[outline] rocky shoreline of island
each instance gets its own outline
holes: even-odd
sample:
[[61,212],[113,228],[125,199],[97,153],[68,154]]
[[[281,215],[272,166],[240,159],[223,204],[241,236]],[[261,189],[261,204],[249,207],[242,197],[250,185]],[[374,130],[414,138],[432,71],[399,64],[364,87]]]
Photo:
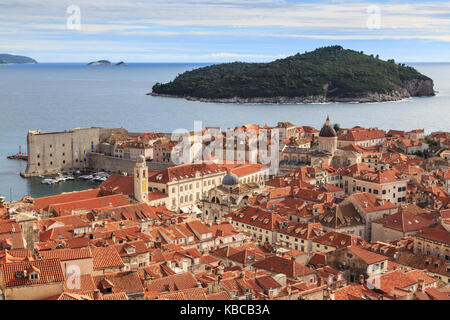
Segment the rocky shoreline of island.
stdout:
[[383,102],[398,101],[413,97],[434,96],[435,92],[433,88],[433,80],[417,80],[416,79],[405,82],[403,87],[396,87],[396,89],[389,93],[378,93],[370,92],[359,95],[355,97],[329,97],[325,95],[320,95],[301,97],[287,97],[283,96],[271,97],[265,97],[245,98],[241,97],[223,98],[207,98],[187,96],[182,96],[163,94],[153,92],[146,94],[151,96],[160,97],[178,98],[185,99],[189,101],[194,101],[212,103],[218,103],[257,104],[315,104],[337,102],[368,103]]

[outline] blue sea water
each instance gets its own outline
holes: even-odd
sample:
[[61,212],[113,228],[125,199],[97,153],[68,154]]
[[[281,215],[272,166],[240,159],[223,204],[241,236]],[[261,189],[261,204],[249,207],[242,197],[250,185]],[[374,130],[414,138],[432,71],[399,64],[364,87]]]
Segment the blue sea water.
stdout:
[[208,64],[129,64],[125,67],[109,66],[90,67],[83,64],[59,64],[44,63],[35,65],[0,65],[0,195],[16,200],[28,194],[35,197],[92,187],[88,182],[67,182],[54,187],[40,184],[38,179],[22,179],[18,173],[25,170],[27,164],[23,161],[7,160],[5,156],[18,152],[19,144],[26,153],[26,136],[29,129],[39,129],[44,132],[62,130],[86,126],[123,127],[131,131],[160,131],[169,132],[178,128],[193,129],[194,121],[202,121],[204,126],[234,127],[241,124],[252,123],[274,125],[279,121],[288,121],[300,125],[321,126],[327,114],[342,127],[351,127],[357,125],[387,129],[391,128],[408,130],[423,127],[427,132],[450,129],[450,64],[410,64],[434,80],[437,97],[413,98],[398,102],[374,103],[365,104],[347,103],[280,105],[262,104],[224,104],[195,102],[178,99],[146,96],[155,82],[168,82],[181,72]]

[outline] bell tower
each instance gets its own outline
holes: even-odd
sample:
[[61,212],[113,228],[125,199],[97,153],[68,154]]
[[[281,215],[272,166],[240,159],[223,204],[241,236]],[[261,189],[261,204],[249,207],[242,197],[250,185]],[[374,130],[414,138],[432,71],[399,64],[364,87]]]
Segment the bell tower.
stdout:
[[134,168],[134,197],[137,201],[142,202],[148,202],[148,170],[144,156],[140,155],[136,160],[136,164]]

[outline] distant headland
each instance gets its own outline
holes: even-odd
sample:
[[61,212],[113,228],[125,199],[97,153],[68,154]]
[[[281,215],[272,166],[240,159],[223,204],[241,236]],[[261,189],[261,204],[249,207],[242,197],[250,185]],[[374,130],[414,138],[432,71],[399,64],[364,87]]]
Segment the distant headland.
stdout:
[[190,100],[209,102],[234,103],[314,103],[337,102],[371,102],[394,101],[417,96],[435,96],[433,80],[409,66],[398,64],[393,60],[383,61],[377,56],[367,55],[362,52],[344,49],[340,45],[321,48],[268,63],[246,63],[238,62],[214,65],[185,72],[177,77],[171,82],[163,84],[157,82],[148,95],[184,98]]
[[3,64],[36,64],[39,63],[35,60],[31,58],[25,56],[6,54],[0,54],[0,65]]
[[[113,64],[109,61],[107,60],[97,60],[99,61],[95,61],[88,63],[88,66],[98,66],[102,65],[105,66],[112,66]],[[118,62],[119,63],[114,64],[116,66],[126,66],[126,63],[122,61]]]

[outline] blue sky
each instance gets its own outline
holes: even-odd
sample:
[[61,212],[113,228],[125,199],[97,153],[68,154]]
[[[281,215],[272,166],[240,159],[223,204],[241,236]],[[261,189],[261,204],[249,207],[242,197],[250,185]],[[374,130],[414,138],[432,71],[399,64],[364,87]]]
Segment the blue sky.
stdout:
[[[339,44],[346,48],[377,54],[384,59],[393,58],[397,61],[410,62],[450,62],[450,1],[332,1],[256,0],[35,0],[0,0],[0,52],[28,55],[42,62],[83,62],[101,59],[131,62],[211,62],[242,61],[267,61],[324,46]],[[72,4],[80,9],[80,29],[67,29],[67,21],[73,14],[66,11]]]

